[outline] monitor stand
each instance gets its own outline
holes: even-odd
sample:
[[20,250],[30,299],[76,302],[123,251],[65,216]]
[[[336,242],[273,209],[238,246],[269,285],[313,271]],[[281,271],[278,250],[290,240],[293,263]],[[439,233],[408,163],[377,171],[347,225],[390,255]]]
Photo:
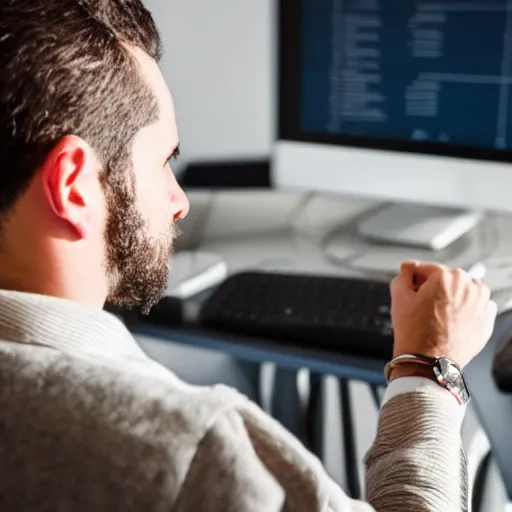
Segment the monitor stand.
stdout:
[[484,213],[419,205],[393,204],[385,207],[367,217],[358,224],[358,231],[361,237],[394,245],[404,245],[436,251],[442,250],[475,228],[484,217]]

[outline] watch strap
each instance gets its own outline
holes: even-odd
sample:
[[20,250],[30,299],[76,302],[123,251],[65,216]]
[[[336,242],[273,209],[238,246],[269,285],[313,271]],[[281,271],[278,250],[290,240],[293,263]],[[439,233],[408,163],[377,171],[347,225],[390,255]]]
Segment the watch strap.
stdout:
[[393,369],[397,366],[403,364],[418,364],[426,366],[434,367],[437,363],[437,359],[430,357],[417,354],[402,354],[394,358],[385,365],[384,371],[385,377],[387,382],[389,382],[390,376]]
[[449,391],[457,400],[460,404],[466,404],[470,399],[470,393],[468,388],[461,368],[453,361],[445,357],[435,358],[417,354],[403,354],[394,358],[385,365],[384,373],[387,381],[389,382],[392,370],[397,366],[403,364],[410,364],[423,365],[432,368],[433,376],[439,385]]

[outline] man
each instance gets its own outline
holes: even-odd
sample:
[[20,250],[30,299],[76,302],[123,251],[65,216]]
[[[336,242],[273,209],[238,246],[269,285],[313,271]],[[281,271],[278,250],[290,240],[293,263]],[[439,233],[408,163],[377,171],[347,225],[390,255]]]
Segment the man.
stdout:
[[[153,21],[139,0],[0,0],[0,250],[0,509],[8,511],[279,511],[454,511],[467,509],[466,472],[459,436],[464,409],[461,396],[438,385],[431,367],[422,359],[394,360],[377,438],[367,458],[368,503],[351,501],[328,477],[317,460],[275,422],[238,393],[223,387],[197,388],[185,384],[143,354],[121,322],[102,310],[105,300],[149,310],[164,292],[176,222],[187,214],[189,205],[169,166],[179,147],[172,100],[158,67],[159,41]],[[395,355],[446,356],[463,366],[481,350],[492,332],[496,311],[487,288],[461,271],[412,262],[404,264],[392,287]]]

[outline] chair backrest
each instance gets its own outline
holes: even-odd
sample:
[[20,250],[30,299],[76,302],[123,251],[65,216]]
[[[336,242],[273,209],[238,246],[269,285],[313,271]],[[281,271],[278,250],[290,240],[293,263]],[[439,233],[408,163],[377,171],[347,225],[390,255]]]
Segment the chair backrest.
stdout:
[[503,347],[504,342],[509,340],[512,336],[512,311],[503,314],[498,317],[494,333],[490,341],[479,356],[466,368],[466,375],[473,398],[472,403],[481,424],[489,440],[492,450],[493,457],[501,473],[509,499],[512,499],[512,443],[510,443],[510,435],[512,431],[512,394],[502,392],[498,387],[493,376],[493,371],[495,357],[498,350]]

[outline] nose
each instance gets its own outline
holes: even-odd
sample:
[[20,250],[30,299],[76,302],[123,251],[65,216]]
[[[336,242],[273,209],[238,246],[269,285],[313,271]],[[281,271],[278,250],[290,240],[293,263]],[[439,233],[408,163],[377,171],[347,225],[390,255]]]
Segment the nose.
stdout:
[[186,217],[189,212],[190,208],[190,203],[187,196],[182,188],[179,184],[173,175],[171,187],[171,197],[172,213],[174,221],[180,220]]

